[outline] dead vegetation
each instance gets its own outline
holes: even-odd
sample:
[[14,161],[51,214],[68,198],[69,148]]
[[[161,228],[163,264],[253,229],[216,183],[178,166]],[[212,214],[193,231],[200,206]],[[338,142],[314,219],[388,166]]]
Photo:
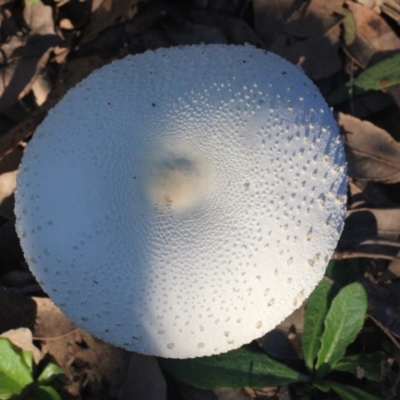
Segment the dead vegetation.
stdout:
[[[400,97],[400,2],[396,0],[214,0],[167,1],[113,0],[49,0],[43,1],[1,0],[0,27],[1,64],[0,101],[0,333],[23,327],[30,330],[18,331],[16,337],[25,337],[24,348],[30,348],[35,343],[35,356],[39,359],[49,355],[64,369],[65,377],[61,383],[63,399],[166,399],[166,380],[153,360],[131,354],[101,342],[75,326],[47,299],[30,273],[23,257],[14,228],[13,197],[16,173],[25,145],[50,108],[56,104],[68,90],[93,70],[117,58],[161,47],[200,43],[251,44],[277,53],[303,69],[333,106],[345,143],[350,181],[347,220],[334,259],[357,260],[359,266],[357,280],[362,281],[369,294],[369,319],[360,339],[363,346],[378,347],[387,353],[387,363],[382,367],[383,381],[379,394],[386,399],[399,399],[400,331]],[[262,392],[250,390],[239,392],[220,390],[214,392],[200,391],[168,379],[168,399],[244,399],[253,398],[298,399],[301,395],[288,391],[288,387],[270,388]],[[296,359],[302,327],[302,308],[261,341],[262,346],[272,356],[282,360]],[[372,71],[363,87],[359,82],[364,71]],[[339,97],[331,97],[344,83],[348,85]]]

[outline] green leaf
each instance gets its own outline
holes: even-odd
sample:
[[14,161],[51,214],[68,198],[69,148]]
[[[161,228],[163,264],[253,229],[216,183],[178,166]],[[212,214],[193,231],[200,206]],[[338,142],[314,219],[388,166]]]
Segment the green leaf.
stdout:
[[334,299],[325,320],[325,329],[321,339],[321,347],[319,352],[316,366],[318,379],[322,377],[331,371],[339,360],[343,358],[347,346],[354,341],[364,322],[368,303],[366,291],[360,283],[353,283],[340,290],[339,294]]
[[34,384],[31,394],[28,396],[30,396],[29,400],[31,399],[40,400],[62,400],[60,395],[59,394],[53,387],[44,385],[38,385]]
[[330,381],[326,381],[329,385],[331,390],[335,391],[341,398],[343,400],[381,400],[377,397],[356,387],[337,383]]
[[317,286],[307,300],[307,306],[304,319],[304,329],[302,338],[304,358],[306,365],[311,372],[314,367],[314,360],[317,355],[321,345],[321,338],[324,328],[324,322],[332,300],[338,290],[338,289],[325,280],[322,280]]
[[[355,78],[353,82],[353,94],[356,96],[372,90],[380,90],[400,84],[400,52],[394,53],[394,55],[383,60],[366,69]],[[349,98],[350,82],[340,87],[328,96],[327,100],[328,104],[332,106],[341,103]]]
[[0,399],[9,399],[12,395],[21,393],[25,386],[33,381],[32,370],[28,365],[26,355],[23,354],[23,351],[17,348],[6,338],[0,338]]
[[45,367],[37,379],[40,383],[44,384],[48,384],[49,383],[57,377],[55,376],[61,375],[63,374],[63,370],[57,364],[49,362]]
[[226,388],[239,389],[245,386],[255,388],[260,388],[268,386],[273,386],[301,381],[305,382],[309,381],[309,377],[303,375],[281,363],[272,359],[262,352],[258,352],[251,350],[246,347],[242,348],[218,355],[214,356],[189,359],[172,359],[160,358],[158,359],[161,365],[166,371],[177,379],[202,389],[206,389],[210,390],[222,387]]
[[338,285],[341,287],[343,287],[351,283],[355,282],[360,274],[360,263],[358,257],[353,259],[335,260],[331,260],[329,263],[325,274],[330,278]]
[[326,393],[329,392],[330,388],[329,381],[323,380],[316,380],[312,382],[312,385],[319,390]]
[[372,353],[364,353],[343,357],[334,367],[334,369],[340,371],[349,372],[357,376],[362,375],[360,376],[378,382],[382,382],[381,371],[381,363],[385,358],[385,354],[382,352],[376,352]]

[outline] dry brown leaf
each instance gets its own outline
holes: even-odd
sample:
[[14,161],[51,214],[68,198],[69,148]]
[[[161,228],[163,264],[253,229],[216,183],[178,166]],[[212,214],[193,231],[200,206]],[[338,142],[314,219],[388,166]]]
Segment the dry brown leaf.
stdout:
[[[392,276],[391,278],[393,278],[393,277],[397,279],[400,278],[400,260],[394,260],[392,261],[391,261],[388,267],[388,272],[393,275]],[[400,251],[398,254],[397,252],[397,256],[400,256]]]
[[398,250],[395,246],[391,246],[390,242],[398,243],[400,236],[400,208],[384,209],[375,209],[363,208],[361,209],[349,210],[346,217],[345,224],[338,246],[340,251],[358,251],[368,253],[392,255],[396,254]]
[[105,0],[100,3],[96,3],[96,7],[90,19],[90,25],[86,31],[80,45],[85,44],[91,41],[101,32],[107,28],[115,24],[118,19],[122,17],[123,19],[128,13],[131,19],[136,13],[136,6],[140,0]]
[[306,75],[314,80],[324,79],[339,71],[341,67],[341,60],[338,54],[339,44],[339,39],[341,31],[338,23],[323,35],[313,37],[309,39],[299,41],[292,43],[288,42],[287,34],[279,34],[275,42],[271,45],[270,50],[280,55],[294,64],[300,65]]
[[292,14],[290,18],[288,19],[285,31],[291,35],[300,38],[310,38],[323,35],[333,27],[337,25],[343,18],[342,11],[344,0],[332,0],[328,1],[324,0],[313,0],[304,2],[300,8]]
[[338,124],[342,128],[348,165],[348,172],[351,177],[362,180],[370,180],[388,183],[395,183],[400,182],[400,143],[396,142],[386,131],[380,128],[367,121],[362,121],[357,118],[339,112],[338,119]]
[[369,8],[373,10],[377,13],[380,13],[381,11],[381,7],[383,4],[383,0],[354,0],[356,1],[364,6]]
[[212,44],[216,43],[223,44],[227,44],[227,39],[225,35],[218,26],[195,23],[188,21],[181,17],[176,16],[162,21],[161,24],[166,34],[177,44],[182,45],[199,44],[203,43],[208,44]]
[[56,33],[54,27],[53,12],[51,6],[46,5],[40,1],[38,2],[26,1],[24,6],[23,13],[23,17],[27,26],[29,29],[29,36],[38,35],[55,35]]
[[0,215],[6,218],[13,218],[13,210],[14,202],[12,197],[16,186],[16,177],[17,171],[13,171],[11,172],[7,172],[0,175]]
[[389,16],[395,21],[400,24],[400,1],[398,0],[383,0],[383,3],[381,8],[383,13],[384,13]]
[[16,170],[14,171],[8,172],[1,174],[0,175],[0,205],[4,198],[5,198],[12,195],[15,189],[16,185],[16,178],[17,172]]
[[26,119],[0,136],[0,160],[6,155],[16,148],[20,143],[32,134],[38,125],[44,118],[51,107],[58,103],[68,90],[74,86],[96,68],[101,67],[116,57],[106,59],[96,56],[77,58],[72,60],[63,67],[59,75],[58,81],[43,106],[36,110]]
[[283,31],[283,27],[288,18],[299,8],[302,2],[301,0],[253,0],[254,22],[255,29],[262,39],[265,47],[269,47],[276,39],[278,34]]
[[368,313],[374,318],[391,331],[395,335],[400,339],[400,283],[392,283],[389,285],[377,285],[365,280],[363,284],[368,294],[369,302],[369,308]]
[[26,38],[24,38],[16,36],[11,36],[5,43],[1,44],[0,60],[0,64],[3,65],[9,63],[12,58],[21,54],[21,50],[26,44]]
[[47,63],[50,53],[53,47],[62,41],[55,33],[52,8],[41,2],[33,3],[26,2],[23,12],[23,17],[29,29],[28,35],[24,38],[20,39],[10,40],[7,46],[2,46],[6,51],[5,55],[7,63],[0,70],[1,75],[0,88],[0,113],[4,112],[29,92],[32,85]]
[[17,329],[13,329],[3,333],[0,336],[1,337],[9,339],[14,345],[21,349],[25,351],[32,352],[34,361],[37,365],[43,357],[40,351],[33,343],[33,338],[31,330],[27,328],[19,328]]
[[356,24],[356,35],[354,40],[350,45],[343,47],[347,54],[359,65],[364,68],[370,63],[372,59],[377,53],[400,49],[400,40],[394,32],[382,17],[374,11],[360,4],[351,1],[347,1],[347,6],[353,14]]
[[[275,8],[271,5],[266,5],[260,1],[258,8],[260,15],[256,17],[260,30],[256,29],[266,43],[270,44],[269,49],[295,64],[299,64],[307,75],[312,79],[317,80],[331,76],[341,68],[341,60],[338,54],[339,42],[341,31],[340,24],[343,18],[342,13],[344,0],[327,1],[323,0],[312,0],[307,2],[285,3],[286,8],[279,9],[278,4],[274,3],[277,7],[273,15],[277,18],[272,24],[276,29],[272,36],[264,37],[262,23],[264,17],[265,23],[270,22],[271,18],[267,11]],[[267,27],[267,35],[271,35]]]
[[392,208],[400,205],[393,202],[387,192],[388,187],[387,185],[370,181],[360,180],[349,178],[349,182],[350,204],[350,209],[364,208]]
[[224,33],[228,43],[233,44],[242,44],[247,43],[258,47],[262,46],[261,40],[253,30],[244,20],[227,15],[211,13],[203,10],[194,10],[191,14],[195,21],[207,25],[216,27]]
[[131,353],[129,368],[125,378],[125,381],[122,387],[119,400],[146,400],[150,399],[155,400],[167,400],[167,385],[156,358],[135,353]]
[[51,300],[46,298],[32,298],[37,305],[36,320],[34,331],[34,338],[41,341],[42,345],[42,352],[48,352],[53,356],[57,364],[61,366],[68,376],[72,379],[78,380],[77,374],[85,375],[88,380],[92,379],[99,384],[102,380],[106,381],[110,391],[115,391],[113,395],[120,390],[124,380],[128,366],[130,357],[130,353],[121,349],[108,344],[98,339],[81,329],[71,322]]

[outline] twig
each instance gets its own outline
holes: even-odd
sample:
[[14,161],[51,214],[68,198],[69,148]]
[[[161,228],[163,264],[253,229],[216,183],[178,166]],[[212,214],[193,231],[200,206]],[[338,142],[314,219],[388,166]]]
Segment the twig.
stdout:
[[392,260],[390,261],[396,260],[400,260],[400,256],[394,255],[395,256],[380,254],[375,253],[353,252],[335,252],[332,257],[333,260],[351,259],[354,258],[364,258],[381,259]]
[[386,246],[399,247],[400,249],[400,242],[398,242],[387,240],[367,240],[365,241],[360,243],[360,245],[382,245]]
[[33,339],[33,340],[44,341],[51,341],[60,339],[70,335],[71,334],[79,330],[81,328],[77,327],[66,333],[61,335],[49,337],[38,337],[34,336]]

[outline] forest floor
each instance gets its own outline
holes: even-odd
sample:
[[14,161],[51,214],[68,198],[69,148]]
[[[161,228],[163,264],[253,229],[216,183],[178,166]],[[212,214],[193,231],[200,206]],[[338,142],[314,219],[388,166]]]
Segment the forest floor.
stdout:
[[[205,43],[242,44],[246,43],[277,53],[299,67],[317,86],[333,110],[344,140],[348,164],[349,186],[348,209],[344,230],[333,258],[352,268],[357,263],[354,280],[362,283],[368,295],[369,303],[366,322],[357,339],[360,348],[382,352],[385,356],[381,363],[381,383],[370,386],[359,376],[359,386],[383,399],[400,399],[400,289],[400,112],[400,2],[395,0],[276,0],[190,0],[186,1],[94,0],[0,0],[1,79],[0,84],[0,333],[8,332],[16,346],[33,352],[35,361],[51,360],[61,367],[64,373],[54,384],[63,399],[110,399],[243,400],[253,398],[292,400],[312,398],[302,388],[283,385],[254,390],[250,388],[202,390],[173,378],[160,369],[155,358],[136,355],[102,342],[72,323],[50,300],[33,277],[24,258],[15,229],[14,194],[17,170],[25,148],[40,123],[66,92],[94,70],[124,56],[164,47]],[[301,337],[305,304],[275,329],[286,340],[278,340],[273,332],[258,341],[269,356],[286,364],[301,356]],[[313,398],[338,399],[337,394],[320,392]]]

